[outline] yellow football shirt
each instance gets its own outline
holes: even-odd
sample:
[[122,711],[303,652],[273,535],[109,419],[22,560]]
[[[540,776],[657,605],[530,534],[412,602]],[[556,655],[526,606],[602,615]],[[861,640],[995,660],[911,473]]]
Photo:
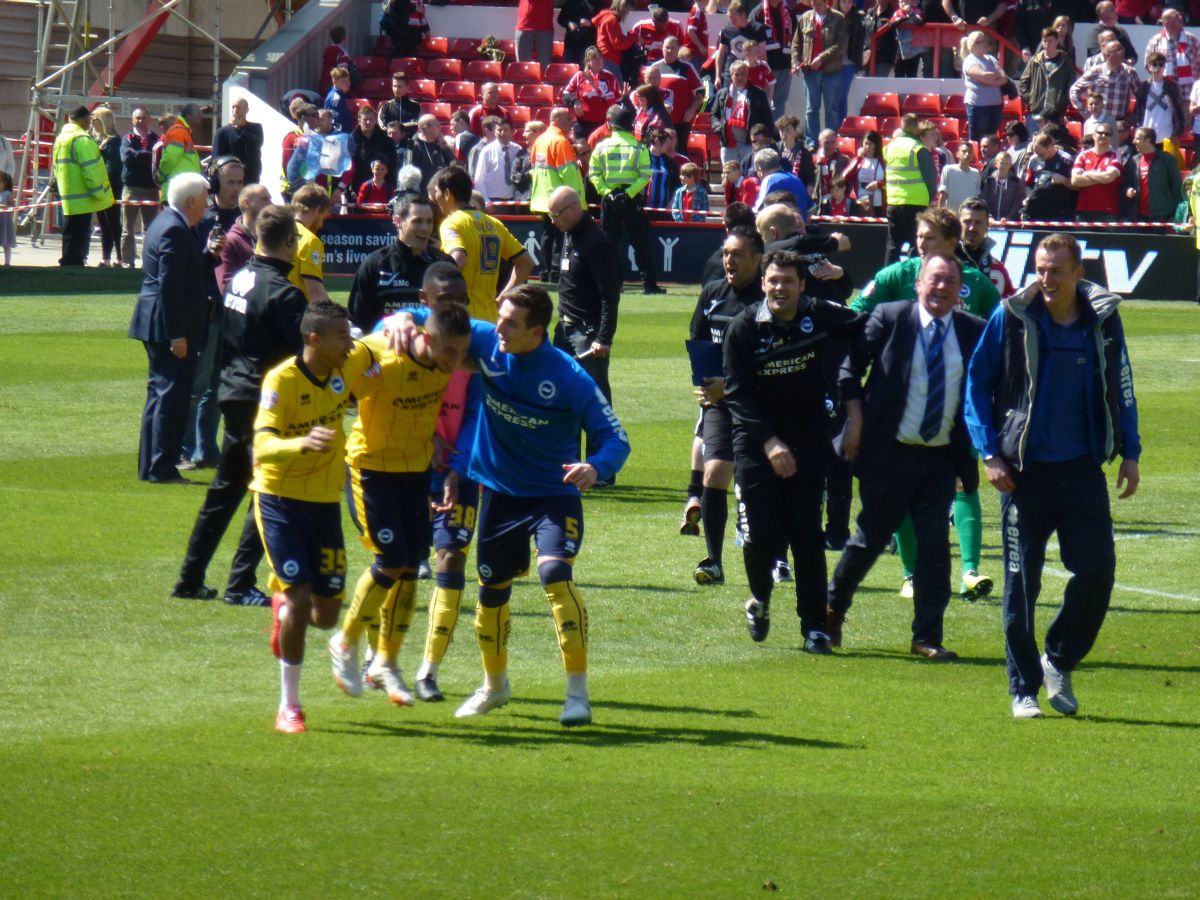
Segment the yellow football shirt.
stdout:
[[[349,385],[374,363],[374,353],[358,342],[345,366],[323,380],[316,377],[299,356],[291,358],[268,372],[264,377],[254,429],[254,466],[251,490],[276,496],[319,503],[339,502],[345,480],[344,457],[345,452],[344,413],[351,400]],[[329,448],[322,452],[302,452],[300,446],[304,437],[316,426],[333,429],[335,437]]]
[[501,261],[510,259],[524,252],[525,248],[508,230],[503,224],[491,216],[473,209],[461,209],[446,217],[440,225],[439,234],[442,251],[448,254],[455,249],[462,249],[468,259],[462,270],[468,287],[470,316],[494,324],[498,318],[498,307],[496,302]]
[[387,338],[381,332],[367,337],[361,343],[373,353],[379,364],[370,366],[361,377],[351,384],[351,389],[359,401],[359,410],[347,442],[346,462],[355,468],[386,472],[420,472],[428,469],[432,456],[434,431],[438,421],[442,400],[450,375],[420,363],[409,354],[397,355],[387,348]]
[[298,236],[295,260],[289,274],[289,280],[307,295],[307,289],[303,279],[308,278],[323,281],[323,261],[325,252],[323,242],[312,232],[297,220],[295,224]]

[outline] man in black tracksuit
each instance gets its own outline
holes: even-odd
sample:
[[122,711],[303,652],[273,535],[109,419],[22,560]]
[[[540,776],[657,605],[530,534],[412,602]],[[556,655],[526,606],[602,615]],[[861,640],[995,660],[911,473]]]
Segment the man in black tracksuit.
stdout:
[[763,259],[763,302],[745,310],[730,323],[724,339],[725,403],[732,415],[740,528],[742,532],[744,562],[753,598],[745,606],[751,639],[764,641],[769,628],[769,605],[773,584],[772,572],[783,537],[793,552],[797,611],[807,653],[829,654],[829,638],[825,633],[826,567],[821,519],[824,466],[830,437],[824,360],[833,340],[848,341],[860,327],[860,316],[839,304],[802,295],[808,267],[801,255],[786,251],[769,251]]
[[[217,470],[195,522],[184,561],[172,596],[213,600],[217,591],[204,585],[205,572],[229,524],[248,490],[252,467],[253,424],[259,404],[262,376],[289,356],[301,352],[300,320],[307,306],[304,294],[288,280],[296,248],[295,218],[289,206],[267,206],[258,216],[256,227],[261,252],[229,280],[224,300],[224,364],[218,397],[225,424],[224,439]],[[255,571],[264,552],[252,512],[247,516],[232,566],[225,600],[232,605],[267,605],[269,599],[255,587]]]
[[[611,406],[612,398],[609,376],[610,354],[616,327],[622,280],[622,272],[616,250],[606,233],[583,207],[578,193],[570,186],[561,186],[552,192],[547,203],[548,215],[564,236],[559,289],[559,319],[554,332],[553,345],[571,355],[593,379]],[[588,442],[587,453],[591,454],[594,449]]]
[[398,241],[367,255],[360,264],[350,291],[348,307],[352,323],[364,333],[369,333],[382,318],[399,310],[423,305],[419,296],[426,269],[436,261],[452,262],[451,256],[429,246],[434,226],[433,208],[425,197],[406,196],[394,200],[391,205]]

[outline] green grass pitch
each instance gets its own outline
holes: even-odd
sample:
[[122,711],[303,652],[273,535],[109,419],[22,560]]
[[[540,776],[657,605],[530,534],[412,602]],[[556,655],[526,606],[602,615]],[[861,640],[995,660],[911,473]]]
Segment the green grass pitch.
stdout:
[[[134,479],[138,421],[145,388],[145,353],[125,335],[136,283],[127,273],[89,273],[84,277],[5,272],[0,285],[0,896],[758,897],[766,887],[791,896],[1195,896],[1200,878],[1200,583],[1195,385],[1200,381],[1200,307],[1132,302],[1123,306],[1146,444],[1139,495],[1115,505],[1119,583],[1098,645],[1075,678],[1082,714],[1023,722],[1010,718],[998,602],[951,603],[945,640],[964,657],[957,665],[930,665],[907,654],[911,608],[898,598],[899,561],[883,557],[856,598],[842,652],[829,659],[803,655],[785,591],[776,593],[774,630],[764,646],[749,642],[739,608],[748,595],[736,548],[727,545],[727,586],[700,590],[690,578],[703,544],[677,535],[694,409],[682,344],[695,293],[681,288],[662,298],[625,297],[612,368],[616,405],[634,449],[617,487],[588,496],[585,544],[576,575],[590,606],[594,727],[566,734],[557,723],[563,679],[547,603],[529,578],[513,592],[512,704],[478,721],[455,721],[453,709],[481,678],[468,603],[441,677],[450,702],[398,711],[377,694],[351,701],[333,688],[319,634],[311,635],[303,690],[312,731],[293,739],[272,732],[279,670],[267,647],[268,612],[167,599],[203,489],[143,486]],[[1000,580],[996,494],[984,485],[985,572]],[[1053,555],[1038,616],[1043,631],[1065,584]],[[426,581],[402,667],[415,672],[425,627]],[[368,560],[346,519],[352,581]],[[232,533],[210,569],[209,583],[224,587]]]

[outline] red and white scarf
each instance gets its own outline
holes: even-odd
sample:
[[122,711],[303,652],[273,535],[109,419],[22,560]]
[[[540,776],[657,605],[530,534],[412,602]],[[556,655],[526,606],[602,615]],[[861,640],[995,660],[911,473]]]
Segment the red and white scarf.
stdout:
[[762,5],[762,21],[767,34],[767,50],[775,50],[784,49],[790,51],[792,42],[793,24],[793,18],[788,0],[781,0],[780,6],[777,8],[779,17],[782,22],[781,34],[776,35],[771,7],[766,1]]
[[1166,49],[1164,53],[1167,59],[1165,71],[1166,77],[1173,77],[1178,83],[1182,93],[1186,96],[1189,92],[1194,79],[1191,62],[1190,45],[1186,31],[1180,31],[1178,39],[1173,39],[1164,27],[1159,36],[1160,40]]

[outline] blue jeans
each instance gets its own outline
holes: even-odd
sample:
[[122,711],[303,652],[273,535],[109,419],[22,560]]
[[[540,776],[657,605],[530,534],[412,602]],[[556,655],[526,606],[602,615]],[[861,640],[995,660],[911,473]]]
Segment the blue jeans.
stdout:
[[809,71],[804,74],[806,89],[806,127],[805,140],[806,146],[815,147],[820,129],[820,112],[823,105],[826,128],[836,129],[842,124],[837,112],[842,98],[843,72],[829,74]]
[[221,416],[217,401],[217,392],[221,371],[220,355],[223,338],[222,319],[210,320],[207,344],[197,360],[187,424],[183,437],[181,456],[192,461],[214,463],[220,458],[220,448],[217,442],[217,437]]
[[848,114],[848,99],[852,84],[856,74],[856,65],[850,62],[846,62],[843,68],[843,84],[838,114],[839,120],[844,120]]
[[773,71],[776,81],[771,100],[773,113],[776,119],[785,115],[793,77],[790,68]]
[[989,134],[996,134],[1000,126],[1002,105],[982,106],[972,105],[967,107],[968,133],[969,140],[977,142],[981,140],[982,136]]

